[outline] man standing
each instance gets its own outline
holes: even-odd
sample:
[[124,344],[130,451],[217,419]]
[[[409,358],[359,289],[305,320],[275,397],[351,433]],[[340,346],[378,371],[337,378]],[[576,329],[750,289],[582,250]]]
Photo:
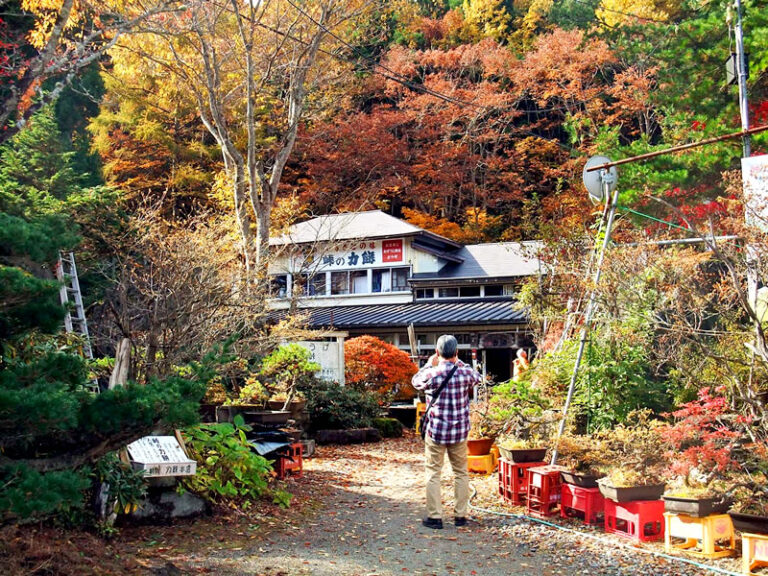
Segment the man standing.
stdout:
[[453,470],[455,487],[455,523],[456,527],[466,525],[466,519],[469,496],[469,482],[466,440],[470,429],[469,412],[469,401],[474,385],[481,381],[481,376],[469,366],[458,360],[457,339],[450,335],[443,335],[437,340],[436,353],[431,356],[424,367],[413,376],[412,383],[416,389],[426,391],[428,403],[446,379],[448,380],[429,411],[425,437],[427,517],[422,522],[427,528],[442,529],[441,474],[446,451]]

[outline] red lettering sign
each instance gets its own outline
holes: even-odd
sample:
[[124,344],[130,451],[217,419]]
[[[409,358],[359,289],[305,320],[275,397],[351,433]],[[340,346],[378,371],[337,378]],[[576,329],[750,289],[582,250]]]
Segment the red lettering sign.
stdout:
[[382,258],[383,262],[401,262],[403,259],[403,239],[395,239],[393,240],[382,240]]

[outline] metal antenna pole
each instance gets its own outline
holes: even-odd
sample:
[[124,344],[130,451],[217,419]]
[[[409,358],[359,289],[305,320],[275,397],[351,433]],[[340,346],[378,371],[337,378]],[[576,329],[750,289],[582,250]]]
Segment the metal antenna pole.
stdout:
[[[557,436],[557,440],[564,435],[568,411],[573,397],[576,382],[590,328],[591,321],[596,305],[597,286],[600,281],[603,261],[610,241],[613,223],[618,203],[618,190],[615,191],[612,200],[610,189],[612,182],[609,172],[605,169],[600,172],[605,192],[605,196],[610,205],[604,238],[593,281],[593,285],[585,312],[578,350],[561,419]],[[558,455],[557,442],[555,442],[551,460],[552,465],[556,464]]]
[[[741,0],[735,0],[734,5],[736,12],[736,22],[734,27],[737,55],[739,102],[742,130],[748,130],[750,126],[748,102],[747,83],[747,62],[744,50],[744,41],[742,23],[742,5]],[[750,157],[751,153],[750,135],[743,135],[743,157]]]

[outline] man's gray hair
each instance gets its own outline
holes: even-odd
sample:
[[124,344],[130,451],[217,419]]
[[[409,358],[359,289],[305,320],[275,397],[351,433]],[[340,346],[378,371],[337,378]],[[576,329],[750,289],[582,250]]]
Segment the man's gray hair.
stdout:
[[444,358],[453,358],[457,352],[458,343],[455,337],[451,335],[441,335],[437,341],[436,348],[439,355]]

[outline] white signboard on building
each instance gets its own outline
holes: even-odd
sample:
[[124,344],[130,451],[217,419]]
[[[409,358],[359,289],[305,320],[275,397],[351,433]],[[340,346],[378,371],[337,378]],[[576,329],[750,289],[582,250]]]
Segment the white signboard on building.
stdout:
[[301,341],[297,343],[310,351],[310,360],[321,365],[321,369],[316,375],[320,378],[327,381],[335,381],[344,386],[344,349],[343,338],[339,338],[337,341]]
[[742,159],[742,171],[747,224],[760,228],[764,231],[768,231],[768,155],[761,155]]
[[401,238],[370,241],[361,240],[342,241],[328,245],[326,250],[319,249],[310,262],[305,255],[298,255],[293,258],[293,270],[305,270],[310,269],[315,273],[320,271],[337,270],[364,269],[404,263],[404,240]]
[[144,470],[146,477],[178,476],[196,475],[196,462],[188,457],[174,436],[146,436],[128,445],[127,449],[134,469]]

